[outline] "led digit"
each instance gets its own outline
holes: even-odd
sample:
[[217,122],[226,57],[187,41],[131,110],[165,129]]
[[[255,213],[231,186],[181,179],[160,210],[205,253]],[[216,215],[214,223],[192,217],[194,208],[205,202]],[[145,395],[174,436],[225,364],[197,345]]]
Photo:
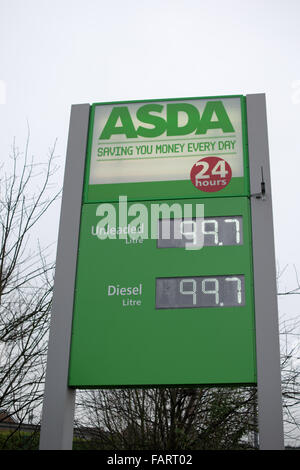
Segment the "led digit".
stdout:
[[226,281],[233,282],[237,282],[237,301],[240,305],[242,301],[241,285],[242,287],[241,280],[237,277],[228,277],[224,280]]
[[[180,281],[180,285],[179,289],[181,294],[184,295],[192,295],[193,297],[193,305],[196,305],[197,296],[196,298],[197,293],[196,291],[197,289],[197,285],[195,280],[193,279],[183,279]],[[185,283],[192,284],[192,290],[184,290],[184,284],[187,284]]]
[[[217,245],[219,243],[218,232],[218,224],[217,220],[213,219],[205,219],[204,221],[203,219],[202,226],[203,234],[206,235],[213,235],[214,237],[214,243]],[[214,225],[214,230],[206,230],[206,226],[207,224]]]
[[[188,221],[185,220],[180,222],[180,232],[183,236],[187,237],[191,236],[193,241],[192,242],[193,245],[196,245],[197,241],[197,227],[196,222],[192,220]],[[192,226],[192,231],[185,231],[185,225],[187,224],[191,226]]]
[[[219,282],[217,279],[213,278],[207,278],[202,280],[202,292],[205,294],[214,294],[215,296],[215,303],[218,304],[219,304]],[[212,291],[212,289],[206,289],[206,283],[214,283],[215,287]]]
[[233,223],[235,224],[236,232],[236,243],[239,244],[240,242],[240,224],[238,219],[225,219],[225,223]]

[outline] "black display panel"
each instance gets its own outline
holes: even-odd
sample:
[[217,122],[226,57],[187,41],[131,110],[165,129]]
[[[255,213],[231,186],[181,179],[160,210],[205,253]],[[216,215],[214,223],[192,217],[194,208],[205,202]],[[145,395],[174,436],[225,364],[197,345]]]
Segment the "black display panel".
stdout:
[[183,219],[160,219],[158,222],[158,233],[157,248],[183,248],[198,249],[204,246],[231,246],[243,244],[243,216],[234,216],[226,217],[220,217],[199,218]]
[[225,275],[221,276],[183,277],[161,278],[156,278],[156,309],[202,308],[205,307],[224,307],[241,306],[245,305],[245,288],[244,275]]

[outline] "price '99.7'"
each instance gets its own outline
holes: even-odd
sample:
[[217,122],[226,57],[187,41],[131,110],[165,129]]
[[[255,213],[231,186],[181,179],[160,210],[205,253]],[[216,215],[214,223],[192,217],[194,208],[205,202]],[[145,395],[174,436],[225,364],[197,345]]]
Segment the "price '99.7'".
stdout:
[[228,217],[194,218],[186,219],[160,219],[159,224],[157,248],[176,248],[199,249],[205,246],[218,246],[243,245],[243,220],[242,216],[230,216]]
[[244,275],[238,275],[234,276],[194,277],[183,277],[161,278],[156,278],[156,309],[167,308],[191,308],[212,307],[243,306],[245,303],[245,298]]

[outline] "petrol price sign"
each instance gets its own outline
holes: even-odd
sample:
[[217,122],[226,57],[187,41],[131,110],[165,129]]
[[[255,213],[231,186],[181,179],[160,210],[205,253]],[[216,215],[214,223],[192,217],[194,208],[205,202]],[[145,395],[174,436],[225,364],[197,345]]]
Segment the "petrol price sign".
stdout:
[[250,208],[247,196],[249,190],[247,158],[244,125],[244,97],[207,98],[142,102],[95,104],[92,109],[79,243],[69,378],[69,385],[76,387],[134,386],[184,384],[252,383],[256,381]]
[[281,393],[273,225],[265,98],[259,94],[175,99],[85,104],[72,106],[59,235],[40,445],[40,449],[71,448],[76,388],[147,387],[197,387],[201,385],[257,385],[260,447],[264,449],[283,449]]

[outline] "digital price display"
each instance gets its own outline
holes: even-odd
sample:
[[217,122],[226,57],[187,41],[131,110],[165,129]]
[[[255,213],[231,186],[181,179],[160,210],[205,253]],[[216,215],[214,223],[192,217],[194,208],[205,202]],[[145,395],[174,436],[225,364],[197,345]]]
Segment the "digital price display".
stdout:
[[[97,236],[97,224],[107,215],[99,216],[98,204],[85,204],[82,214],[81,233],[78,262],[69,381],[70,386],[82,388],[94,387],[153,386],[252,383],[256,382],[252,261],[251,244],[250,206],[247,198],[232,197],[190,200],[184,199],[154,201],[162,207],[153,223],[155,237],[150,237],[152,201],[143,201],[143,209],[149,217],[143,220],[144,234],[148,224],[148,237],[134,239],[108,236],[111,232],[107,229],[107,237],[102,239]],[[115,212],[115,233],[118,233],[123,208],[121,204],[115,203],[111,205]],[[125,225],[126,229],[140,220],[128,200],[128,218]],[[203,218],[197,210],[197,204],[204,204]],[[176,213],[174,209],[175,202],[182,209]],[[191,204],[189,212],[184,210],[187,203]]]
[[242,216],[219,216],[217,217],[182,219],[160,219],[159,222],[157,248],[187,248],[187,245],[195,248],[205,246],[231,246],[243,244],[243,220]]
[[245,305],[245,299],[244,276],[241,275],[237,276],[191,277],[156,278],[156,309],[176,308],[193,308],[216,307],[222,307],[241,306]]

